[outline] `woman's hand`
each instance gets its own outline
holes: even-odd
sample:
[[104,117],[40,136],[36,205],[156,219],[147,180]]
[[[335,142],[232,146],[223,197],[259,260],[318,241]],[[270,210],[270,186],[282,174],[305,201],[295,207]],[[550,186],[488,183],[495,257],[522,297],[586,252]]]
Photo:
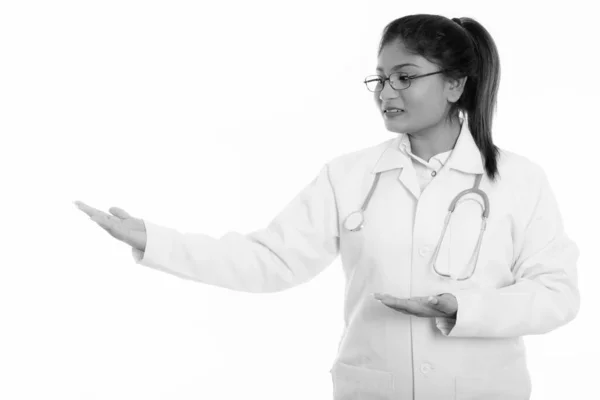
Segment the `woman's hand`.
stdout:
[[122,209],[113,206],[109,210],[112,215],[106,213],[89,206],[84,203],[76,200],[74,203],[79,209],[85,213],[94,221],[104,229],[112,236],[141,251],[145,251],[147,239],[146,231],[144,222],[140,219],[132,217]]
[[458,310],[458,305],[455,297],[451,294],[446,293],[437,296],[419,297],[414,297],[406,299],[397,298],[387,294],[374,293],[374,297],[385,305],[395,310],[403,313],[420,317],[438,317],[455,318]]

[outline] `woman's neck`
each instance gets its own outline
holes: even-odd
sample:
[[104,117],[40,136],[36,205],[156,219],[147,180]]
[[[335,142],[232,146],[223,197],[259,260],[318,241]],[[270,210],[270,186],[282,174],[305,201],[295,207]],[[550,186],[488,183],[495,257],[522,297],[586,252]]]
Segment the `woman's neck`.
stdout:
[[433,156],[453,149],[460,134],[461,128],[460,121],[453,121],[452,125],[439,125],[427,130],[408,134],[411,146],[411,152],[415,155],[428,162]]

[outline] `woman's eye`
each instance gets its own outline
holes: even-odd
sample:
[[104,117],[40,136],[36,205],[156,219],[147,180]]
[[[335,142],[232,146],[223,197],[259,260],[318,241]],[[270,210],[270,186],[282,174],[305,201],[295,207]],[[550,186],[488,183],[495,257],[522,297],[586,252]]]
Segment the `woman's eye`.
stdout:
[[402,75],[397,78],[402,81],[406,81],[409,80],[409,76],[407,75]]

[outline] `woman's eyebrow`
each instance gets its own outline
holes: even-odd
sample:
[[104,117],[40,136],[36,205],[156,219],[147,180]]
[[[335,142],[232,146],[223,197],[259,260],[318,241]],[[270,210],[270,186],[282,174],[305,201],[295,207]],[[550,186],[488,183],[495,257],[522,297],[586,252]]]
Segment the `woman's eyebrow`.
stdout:
[[[400,64],[393,66],[390,70],[390,71],[395,70],[401,68],[405,66],[412,66],[419,67],[418,65],[410,63],[403,63],[405,64]],[[377,67],[376,70],[378,72],[383,72],[383,70],[381,67]]]

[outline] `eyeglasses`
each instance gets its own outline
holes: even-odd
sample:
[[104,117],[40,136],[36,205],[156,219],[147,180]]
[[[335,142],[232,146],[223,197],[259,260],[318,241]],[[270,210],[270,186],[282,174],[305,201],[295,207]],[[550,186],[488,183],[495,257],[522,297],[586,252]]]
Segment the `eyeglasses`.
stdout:
[[411,86],[411,81],[415,79],[432,75],[437,74],[448,71],[449,70],[445,69],[439,71],[420,75],[416,75],[410,76],[403,72],[397,72],[392,74],[387,78],[382,77],[378,75],[372,75],[365,78],[364,82],[368,90],[372,92],[380,92],[384,87],[385,81],[389,80],[392,88],[396,90],[402,90],[406,89]]

